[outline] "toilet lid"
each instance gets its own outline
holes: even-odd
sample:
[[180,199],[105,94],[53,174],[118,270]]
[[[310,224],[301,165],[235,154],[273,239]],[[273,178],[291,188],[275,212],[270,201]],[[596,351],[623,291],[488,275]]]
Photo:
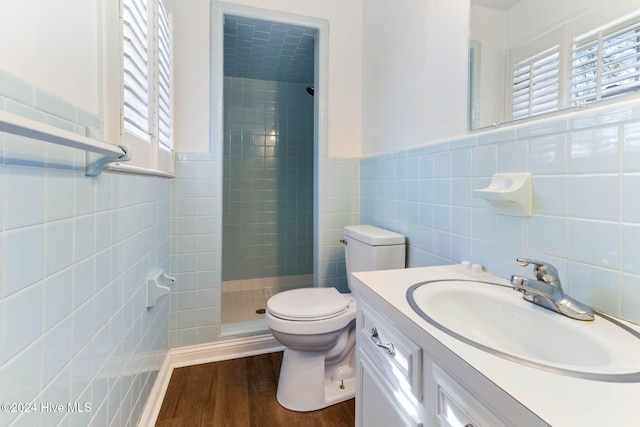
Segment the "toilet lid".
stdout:
[[288,320],[321,320],[331,318],[343,313],[347,310],[349,301],[339,292],[334,287],[329,288],[307,288],[295,289],[279,293],[271,297],[267,303],[267,307],[270,312],[277,317]]

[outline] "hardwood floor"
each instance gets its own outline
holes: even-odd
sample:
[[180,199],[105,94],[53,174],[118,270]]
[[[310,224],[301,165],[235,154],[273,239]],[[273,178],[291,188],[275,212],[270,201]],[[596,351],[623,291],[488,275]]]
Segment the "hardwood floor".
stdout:
[[342,427],[353,426],[355,422],[355,406],[354,399],[317,411],[306,413],[290,411],[280,406],[276,399],[277,384],[282,356],[282,352],[198,365],[174,369],[155,427],[257,427],[262,426],[277,427],[281,426],[310,427]]

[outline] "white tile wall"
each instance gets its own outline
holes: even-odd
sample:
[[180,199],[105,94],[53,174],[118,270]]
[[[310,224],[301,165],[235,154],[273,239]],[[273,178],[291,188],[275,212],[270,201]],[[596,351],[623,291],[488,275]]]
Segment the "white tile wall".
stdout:
[[[170,181],[162,178],[119,175],[106,173],[94,178],[83,175],[84,152],[0,133],[0,323],[0,402],[32,403],[38,411],[29,413],[0,412],[0,426],[136,426],[168,346],[169,301],[166,297],[151,309],[146,309],[145,276],[155,267],[169,268]],[[0,107],[71,131],[99,133],[102,125],[97,117],[0,70]],[[86,413],[67,411],[67,403],[89,404]],[[63,412],[45,411],[46,403],[63,404]]]
[[[466,260],[482,263],[488,270],[504,277],[521,271],[514,261],[516,257],[525,256],[551,261],[559,270],[565,286],[573,296],[598,309],[640,324],[640,198],[640,105],[636,104],[605,108],[474,135],[434,145],[363,159],[361,163],[361,222],[381,226],[407,235],[409,244],[409,265],[414,266],[435,265]],[[485,200],[472,199],[472,189],[486,187],[490,176],[497,172],[531,172],[533,176],[533,215],[530,219],[496,215]]]
[[171,296],[170,337],[171,348],[212,342],[218,339],[220,328],[219,320],[221,283],[221,253],[220,249],[221,229],[221,166],[218,154],[198,153],[181,153],[176,156],[176,177],[173,181],[172,190],[172,219],[171,238],[172,244],[171,265],[172,273],[177,279],[176,288]]
[[[179,153],[176,157],[177,176],[172,185],[172,253],[171,258],[172,272],[177,278],[176,288],[171,297],[171,348],[212,342],[220,339],[221,329],[220,319],[221,301],[221,231],[222,208],[220,200],[221,194],[221,166],[218,153]],[[314,280],[316,286],[333,286],[344,292],[348,291],[343,247],[339,240],[343,238],[343,226],[359,223],[359,159],[334,159],[322,156],[320,160],[315,179],[319,186],[314,203],[315,214],[318,222],[315,227]]]
[[317,224],[314,228],[317,234],[314,258],[314,285],[322,287],[335,287],[342,292],[348,292],[344,254],[344,246],[340,242],[344,234],[343,230],[345,226],[359,223],[359,178],[360,172],[358,159],[346,159],[321,157],[319,162],[317,192],[314,207],[316,211]]

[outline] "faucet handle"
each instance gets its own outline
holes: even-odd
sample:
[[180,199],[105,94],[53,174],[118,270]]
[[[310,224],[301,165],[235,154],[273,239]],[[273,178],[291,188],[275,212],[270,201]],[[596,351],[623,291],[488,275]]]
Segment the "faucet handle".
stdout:
[[534,272],[537,280],[543,281],[548,284],[561,288],[561,285],[557,269],[552,265],[548,263],[542,261],[524,258],[517,258],[516,261],[520,266],[524,267],[530,264],[534,264]]

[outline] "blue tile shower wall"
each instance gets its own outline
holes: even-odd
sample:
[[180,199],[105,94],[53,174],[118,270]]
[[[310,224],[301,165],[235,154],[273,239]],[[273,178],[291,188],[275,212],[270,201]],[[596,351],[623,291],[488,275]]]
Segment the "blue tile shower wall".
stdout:
[[[0,279],[0,402],[34,403],[37,413],[0,412],[0,426],[94,425],[136,426],[168,348],[169,299],[164,297],[153,309],[146,309],[145,276],[156,267],[169,268],[170,181],[166,179],[105,173],[94,178],[84,176],[84,152],[11,135],[0,133],[0,258],[3,264]],[[100,135],[102,126],[99,118],[0,70],[0,109],[71,131]],[[83,412],[67,412],[67,402],[88,405]],[[63,412],[40,410],[47,403],[64,406]]]
[[313,269],[313,98],[306,92],[304,84],[225,77],[224,109],[223,208],[223,280],[232,280],[304,274],[311,274]]
[[[516,257],[525,256],[549,261],[559,268],[564,286],[571,295],[603,311],[640,324],[640,133],[640,105],[631,105],[575,114],[563,118],[473,135],[465,138],[363,159],[361,163],[361,222],[384,227],[405,234],[408,238],[409,265],[413,267],[443,264],[465,260],[483,264],[487,270],[507,278],[514,273],[525,273],[515,262]],[[472,198],[472,190],[488,186],[491,175],[498,172],[530,172],[533,177],[533,214],[530,218],[496,215],[485,200]]]

